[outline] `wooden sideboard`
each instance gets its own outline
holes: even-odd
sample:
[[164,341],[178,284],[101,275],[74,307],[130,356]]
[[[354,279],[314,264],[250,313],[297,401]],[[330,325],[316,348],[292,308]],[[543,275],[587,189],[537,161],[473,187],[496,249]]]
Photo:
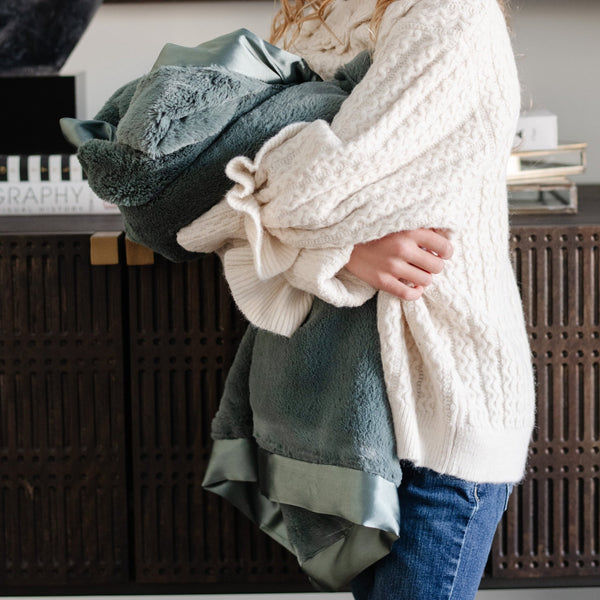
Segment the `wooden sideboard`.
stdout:
[[[209,426],[245,323],[230,298],[216,259],[210,255],[192,263],[174,264],[156,256],[153,264],[128,264],[124,236],[116,240],[117,264],[90,265],[90,234],[100,231],[121,231],[120,217],[4,217],[0,222],[0,594],[162,593],[311,591],[293,556],[261,533],[235,509],[200,487],[210,447]],[[481,587],[600,585],[600,186],[582,187],[579,214],[514,218],[512,224],[512,256],[521,288],[538,385],[538,425],[531,444],[527,480],[515,490],[497,533]]]

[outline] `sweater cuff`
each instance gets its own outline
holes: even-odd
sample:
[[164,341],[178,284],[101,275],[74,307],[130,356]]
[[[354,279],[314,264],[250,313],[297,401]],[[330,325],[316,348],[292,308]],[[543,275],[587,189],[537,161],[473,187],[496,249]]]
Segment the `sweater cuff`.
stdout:
[[354,307],[362,305],[374,295],[377,290],[348,271],[344,267],[348,262],[353,249],[353,244],[342,248],[305,249],[301,250],[293,265],[286,271],[285,276],[288,282],[294,287],[314,295],[328,303],[338,307]]
[[276,274],[266,279],[260,278],[257,272],[253,250],[248,244],[228,249],[222,255],[224,274],[230,287],[232,295],[238,307],[250,323],[257,327],[289,338],[306,318],[312,305],[313,295],[290,285],[283,273]]
[[176,238],[178,244],[188,251],[206,253],[217,251],[234,240],[245,238],[244,225],[244,219],[242,214],[232,209],[225,201],[221,201],[205,213],[178,231]]

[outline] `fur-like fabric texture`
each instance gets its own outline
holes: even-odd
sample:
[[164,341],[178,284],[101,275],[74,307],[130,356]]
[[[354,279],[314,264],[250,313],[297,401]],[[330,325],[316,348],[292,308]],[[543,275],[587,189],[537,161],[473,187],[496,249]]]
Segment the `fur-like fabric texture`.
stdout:
[[221,200],[231,184],[223,169],[229,160],[239,155],[252,156],[269,139],[290,123],[320,119],[331,121],[350,91],[362,77],[371,62],[366,52],[340,70],[335,80],[299,82],[295,84],[268,84],[218,66],[204,67],[165,65],[117,90],[97,115],[95,120],[109,123],[117,133],[109,139],[88,139],[79,146],[78,156],[87,174],[89,183],[98,196],[119,206],[128,236],[173,261],[197,259],[198,254],[183,249],[176,241],[176,233]]
[[119,142],[138,150],[153,159],[170,154],[193,143],[200,154],[229,125],[281,89],[278,85],[270,85],[257,79],[233,73],[229,70],[221,67],[199,68],[192,66],[166,66],[159,68],[139,81],[129,107],[117,126],[117,138]]
[[[310,315],[289,339],[249,325],[228,376],[217,414],[212,423],[212,437],[218,440],[255,439],[258,448],[274,454],[313,464],[334,465],[369,473],[398,486],[403,475],[396,453],[391,415],[384,382],[376,323],[376,297],[357,308],[336,308],[315,297]],[[275,502],[274,506],[285,524],[288,542],[302,565],[336,543],[351,539],[357,524],[338,515],[320,514],[299,505]],[[373,489],[365,489],[363,498],[355,498],[356,502],[372,502]],[[255,487],[254,494],[259,495],[263,484],[259,476],[258,481],[243,484]],[[318,586],[331,590],[331,583],[321,578]],[[369,550],[363,548],[364,566],[369,563]],[[318,492],[326,496],[332,492],[323,487]],[[357,575],[348,567],[347,578]],[[236,504],[235,495],[225,496]]]
[[3,0],[0,6],[0,74],[39,73],[53,73],[59,71],[84,32],[102,0],[23,0]]
[[309,316],[301,327],[289,338],[249,326],[229,374],[219,408],[211,427],[214,439],[230,439],[253,436],[261,448],[273,453],[313,463],[334,464],[375,474],[399,484],[401,476],[391,432],[391,422],[382,371],[376,323],[376,297],[356,308],[336,308],[315,297]]

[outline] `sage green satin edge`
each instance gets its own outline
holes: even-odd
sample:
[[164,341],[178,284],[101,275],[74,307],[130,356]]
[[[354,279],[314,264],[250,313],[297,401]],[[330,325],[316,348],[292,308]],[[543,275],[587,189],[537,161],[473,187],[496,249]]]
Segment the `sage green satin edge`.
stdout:
[[186,47],[173,44],[166,44],[161,51],[152,68],[153,71],[162,66],[176,65],[181,66],[202,66],[209,67],[217,65],[249,77],[253,77],[270,84],[288,83],[299,83],[305,81],[317,81],[322,80],[301,57],[286,51],[266,41],[247,29],[243,28],[205,42],[195,47]]
[[229,440],[215,440],[203,482],[202,487],[228,500],[264,531],[291,552],[295,553],[289,542],[286,528],[278,504],[271,501],[260,493],[257,486],[258,476],[256,461],[254,457],[257,448],[253,441],[242,438]]
[[393,543],[399,538],[393,533],[356,525],[345,538],[339,540],[300,565],[318,588],[324,591],[336,591],[346,586],[352,579],[366,568],[389,553]]
[[326,590],[340,589],[362,570],[388,553],[399,532],[399,506],[396,485],[370,473],[339,466],[311,463],[272,454],[258,448],[254,440],[240,438],[215,440],[203,484],[204,488],[225,498],[260,526],[260,528],[293,553],[279,507],[279,503],[298,506],[317,513],[336,515],[355,524],[348,535],[299,564],[319,588]]
[[378,476],[358,470],[334,465],[311,463],[269,453],[259,448],[258,452],[259,480],[262,493],[279,502],[303,507],[314,512],[338,516],[357,524],[398,534],[399,528],[399,504],[396,487],[393,483]]

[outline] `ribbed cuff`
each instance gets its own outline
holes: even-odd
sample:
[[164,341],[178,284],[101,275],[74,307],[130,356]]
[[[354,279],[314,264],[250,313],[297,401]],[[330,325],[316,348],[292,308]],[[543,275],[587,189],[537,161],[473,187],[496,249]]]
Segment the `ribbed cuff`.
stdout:
[[298,328],[307,316],[312,304],[313,296],[290,285],[283,275],[277,275],[265,280],[259,279],[255,269],[254,257],[251,248],[245,246],[228,250],[223,257],[224,273],[230,287],[232,295],[237,305],[248,321],[257,327],[281,335],[288,337]]
[[348,262],[354,246],[350,245],[341,248],[305,249],[301,250],[293,265],[285,274],[286,279],[296,288],[301,289],[318,297],[328,303],[338,307],[347,307],[360,306],[373,297],[377,290],[361,280],[344,268]]
[[245,238],[243,215],[233,210],[226,202],[222,201],[205,213],[178,231],[176,238],[178,244],[188,251],[208,253],[216,251],[232,240]]

